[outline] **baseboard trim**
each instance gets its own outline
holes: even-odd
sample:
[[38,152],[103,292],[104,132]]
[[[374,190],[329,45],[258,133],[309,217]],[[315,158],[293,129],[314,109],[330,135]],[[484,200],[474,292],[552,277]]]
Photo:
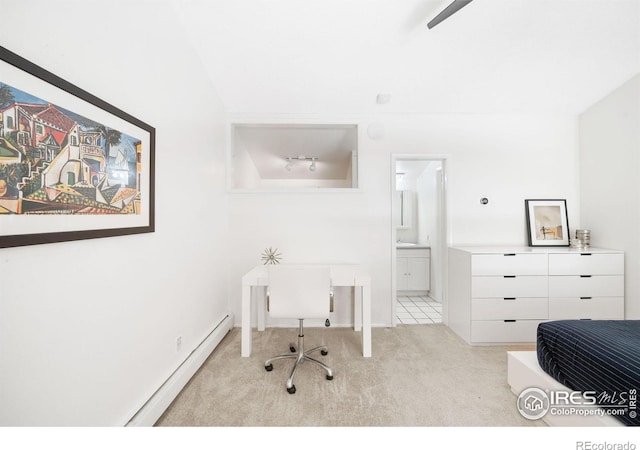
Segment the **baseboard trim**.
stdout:
[[153,426],[191,378],[201,366],[233,326],[233,316],[230,312],[212,331],[162,385],[133,417],[129,420],[125,426],[130,427],[136,427]]

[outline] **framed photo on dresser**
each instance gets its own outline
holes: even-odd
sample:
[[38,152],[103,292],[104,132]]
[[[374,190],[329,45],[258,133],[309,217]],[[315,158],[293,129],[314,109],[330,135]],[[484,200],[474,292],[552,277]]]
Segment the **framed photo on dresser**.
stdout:
[[553,247],[551,246],[565,247],[569,247],[569,232],[566,200],[562,199],[527,199],[525,202],[525,207],[529,246],[534,247]]

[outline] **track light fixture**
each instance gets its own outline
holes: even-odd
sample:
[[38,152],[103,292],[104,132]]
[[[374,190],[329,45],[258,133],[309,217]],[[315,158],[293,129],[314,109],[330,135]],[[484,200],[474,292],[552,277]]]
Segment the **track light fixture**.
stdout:
[[316,162],[319,158],[316,156],[311,156],[299,155],[294,157],[285,157],[286,162],[285,168],[287,171],[291,171],[293,161],[311,161],[311,164],[309,166],[309,171],[314,172],[317,168]]

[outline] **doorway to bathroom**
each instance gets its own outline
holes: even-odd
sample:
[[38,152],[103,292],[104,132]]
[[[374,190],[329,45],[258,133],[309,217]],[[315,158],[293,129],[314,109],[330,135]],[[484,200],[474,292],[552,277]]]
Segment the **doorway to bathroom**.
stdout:
[[447,238],[446,201],[446,158],[429,155],[392,155],[392,256],[392,315],[394,325],[415,324],[433,324],[446,322],[446,260]]

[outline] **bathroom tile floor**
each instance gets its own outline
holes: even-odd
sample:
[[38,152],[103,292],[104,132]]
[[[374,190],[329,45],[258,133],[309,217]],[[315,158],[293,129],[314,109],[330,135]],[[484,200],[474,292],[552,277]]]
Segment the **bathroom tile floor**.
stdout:
[[440,303],[427,296],[397,296],[396,310],[397,324],[433,324],[442,322],[442,307]]

